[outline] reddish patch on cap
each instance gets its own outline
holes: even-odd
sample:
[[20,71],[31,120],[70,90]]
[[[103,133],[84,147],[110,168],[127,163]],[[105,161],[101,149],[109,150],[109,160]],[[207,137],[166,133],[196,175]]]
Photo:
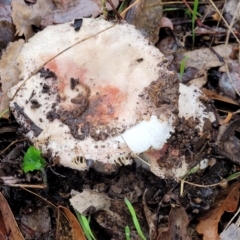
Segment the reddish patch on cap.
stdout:
[[[124,109],[123,108],[127,99],[127,94],[121,90],[116,86],[112,85],[101,86],[101,82],[104,82],[99,79],[95,86],[89,86],[92,84],[88,84],[87,71],[86,69],[78,66],[72,61],[68,59],[64,62],[62,57],[61,59],[55,59],[48,63],[45,67],[52,71],[56,74],[57,78],[57,87],[60,94],[64,94],[64,89],[69,86],[70,82],[70,78],[74,78],[79,79],[79,82],[83,83],[90,88],[90,92],[89,103],[86,109],[78,118],[78,126],[80,127],[85,122],[89,122],[92,126],[97,127],[100,125],[106,125],[111,122],[117,119],[118,117]],[[79,106],[74,105],[75,108]]]
[[122,103],[126,101],[126,93],[121,92],[121,90],[114,86],[107,85],[107,86],[102,87],[104,86],[97,87],[97,89],[93,89],[96,91],[96,95],[91,97],[89,100],[90,100],[89,108],[87,111],[86,121],[90,122],[94,125],[101,124],[107,124],[112,121],[116,119],[121,113],[122,109]]
[[80,79],[80,82],[84,82],[86,79],[86,75],[87,71],[86,68],[81,67],[76,64],[75,62],[70,59],[63,59],[57,60],[59,59],[54,59],[45,65],[45,68],[47,68],[51,71],[55,73],[58,79],[58,89],[60,93],[63,92],[66,85],[69,85],[69,82],[70,78]]

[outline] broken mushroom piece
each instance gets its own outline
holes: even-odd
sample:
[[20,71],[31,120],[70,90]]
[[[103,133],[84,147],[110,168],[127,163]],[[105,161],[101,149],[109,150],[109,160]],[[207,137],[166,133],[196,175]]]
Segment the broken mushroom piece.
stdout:
[[[83,170],[92,165],[96,167],[99,163],[105,172],[113,170],[116,164],[130,164],[132,157],[144,152],[163,149],[177,126],[178,114],[179,83],[175,73],[167,70],[167,61],[161,52],[147,41],[135,27],[125,23],[116,24],[100,19],[85,18],[82,23],[81,30],[75,31],[71,23],[51,26],[38,33],[25,44],[18,58],[19,67],[21,72],[19,84],[12,88],[9,94],[12,98],[10,106],[17,120],[35,146],[59,161],[62,165],[76,169]],[[159,176],[165,176],[165,171],[151,163],[151,157],[149,164],[152,171]],[[175,169],[169,169],[169,175],[175,175]],[[196,109],[196,113],[200,115],[200,110]],[[193,112],[187,117],[194,117]]]

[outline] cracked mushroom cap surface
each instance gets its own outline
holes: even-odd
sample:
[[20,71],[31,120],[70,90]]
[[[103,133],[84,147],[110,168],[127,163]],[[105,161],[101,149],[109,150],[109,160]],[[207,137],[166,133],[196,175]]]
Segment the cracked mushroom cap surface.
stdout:
[[[116,24],[100,19],[87,18],[82,20],[82,25],[79,31],[75,31],[71,23],[50,26],[38,33],[25,44],[18,58],[21,82],[11,89],[9,95],[12,99],[10,107],[25,133],[35,146],[59,161],[62,165],[76,169],[83,170],[96,162],[101,163],[105,171],[111,171],[115,164],[130,164],[133,155],[153,150],[161,150],[173,132],[178,118],[178,111],[179,83],[175,73],[167,70],[167,62],[162,53],[145,39],[135,27],[126,23]],[[155,174],[160,175],[157,170],[153,170]]]

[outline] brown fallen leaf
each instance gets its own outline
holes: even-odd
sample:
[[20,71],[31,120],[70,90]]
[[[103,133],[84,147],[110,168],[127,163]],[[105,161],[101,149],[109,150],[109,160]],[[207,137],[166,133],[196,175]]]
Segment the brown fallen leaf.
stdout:
[[8,235],[8,232],[7,232],[3,217],[0,211],[0,240],[6,240],[6,236]]
[[61,206],[58,207],[58,208],[67,218],[72,229],[73,235],[73,236],[72,240],[86,240],[85,236],[84,235],[83,231],[78,221],[75,216],[74,216],[70,210],[65,207]]
[[24,240],[24,238],[21,232],[20,231],[15,219],[9,206],[5,198],[1,192],[0,194],[0,210],[3,217],[3,218],[8,235],[8,238],[6,239],[13,240]]
[[[72,214],[70,210],[62,206],[57,207],[53,204],[44,198],[28,189],[24,188],[22,188],[26,191],[38,197],[44,201],[47,205],[48,208],[51,208],[54,213],[56,226],[55,225],[56,231],[55,239],[58,240],[86,240],[86,239],[79,223],[76,217]],[[23,224],[23,228],[26,225],[28,230],[32,228],[28,228],[28,224],[32,224],[32,221],[27,224]],[[21,238],[11,238],[14,240],[21,240]],[[36,223],[35,226],[37,226]]]
[[50,215],[48,206],[42,206],[32,210],[30,213],[26,214],[27,213],[22,213],[19,221],[19,227],[25,239],[38,239],[41,237],[47,237],[52,230],[51,218]]
[[171,210],[169,217],[169,228],[167,232],[163,232],[162,234],[158,236],[157,240],[169,240],[180,239],[189,240],[191,239],[188,234],[187,232],[187,228],[189,221],[188,216],[185,211],[184,208],[180,207],[181,208],[175,208]]
[[235,101],[228,97],[224,96],[221,95],[211,90],[204,88],[201,89],[204,94],[209,98],[211,99],[220,101],[235,105],[239,106],[239,104]]
[[[173,64],[175,67],[175,69],[179,69],[182,59],[186,56],[188,57],[187,58],[185,62],[185,68],[190,67],[194,67],[202,71],[203,69],[207,70],[214,67],[218,67],[224,65],[224,64],[212,50],[208,48],[200,48],[202,49],[197,49],[192,51],[184,52],[176,52],[174,55],[174,59]],[[230,54],[232,54],[233,47],[237,45],[231,44],[233,45],[227,44],[229,45],[220,45],[213,47],[213,50],[227,62],[229,62],[229,58]]]
[[[44,27],[55,24],[58,24],[73,21],[74,19],[78,19],[84,17],[88,17],[90,16],[95,17],[101,14],[102,10],[101,0],[75,0],[75,1],[71,6],[51,11],[45,15],[41,22],[41,26]],[[113,6],[117,7],[119,3],[119,0],[112,0]],[[112,8],[107,2],[106,6],[108,10],[112,10]]]
[[240,183],[236,183],[231,186],[224,194],[220,193],[222,195],[219,195],[220,199],[217,200],[214,204],[213,208],[207,212],[206,213],[205,215],[200,218],[200,221],[196,229],[198,233],[203,234],[203,240],[219,240],[218,227],[219,222],[224,212],[233,212],[237,209],[239,200]]

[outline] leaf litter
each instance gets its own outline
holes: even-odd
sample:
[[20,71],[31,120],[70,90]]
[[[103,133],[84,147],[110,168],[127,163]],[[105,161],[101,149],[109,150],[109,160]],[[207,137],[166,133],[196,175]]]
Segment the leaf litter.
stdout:
[[[235,160],[223,153],[224,148],[230,151],[238,146],[238,138],[233,136],[238,134],[238,127],[233,128],[231,124],[226,125],[226,130],[222,131],[228,137],[218,137],[216,144],[223,147],[220,152],[214,145],[214,136],[216,137],[218,133],[218,129],[214,129],[214,127],[224,123],[221,119],[225,117],[222,113],[222,111],[219,117],[216,107],[197,89],[204,84],[199,83],[198,77],[200,77],[211,91],[215,91],[214,87],[218,86],[215,81],[207,78],[207,72],[213,68],[211,65],[207,66],[211,61],[209,61],[207,56],[202,65],[201,58],[196,65],[197,74],[191,73],[188,77],[190,81],[187,85],[191,85],[191,78],[195,78],[198,87],[189,86],[189,88],[182,84],[179,84],[180,92],[183,91],[181,94],[178,102],[185,102],[184,110],[189,109],[178,113],[173,113],[173,116],[178,116],[173,124],[175,132],[172,135],[162,147],[162,149],[157,151],[153,150],[140,152],[142,154],[136,157],[137,150],[134,155],[129,155],[129,162],[135,157],[136,163],[148,169],[158,176],[164,177],[167,181],[167,183],[162,182],[158,185],[159,180],[155,182],[152,174],[147,170],[141,170],[133,166],[112,168],[113,164],[109,161],[103,165],[98,162],[94,163],[95,159],[88,158],[88,166],[91,166],[95,164],[94,168],[101,172],[111,172],[111,176],[117,176],[118,172],[122,169],[122,172],[129,171],[126,169],[131,169],[135,175],[128,174],[127,177],[129,185],[127,189],[135,201],[142,195],[145,187],[150,188],[149,196],[146,196],[147,205],[152,208],[160,203],[159,208],[166,212],[166,206],[172,208],[172,212],[176,209],[176,211],[181,208],[176,208],[181,205],[185,207],[190,217],[196,216],[196,214],[200,212],[205,208],[210,208],[215,198],[218,189],[216,187],[203,189],[194,192],[194,187],[185,184],[183,191],[183,197],[179,199],[177,185],[172,189],[173,185],[178,183],[171,180],[173,176],[176,180],[186,174],[189,169],[203,159],[208,165],[210,170],[208,170],[187,176],[187,180],[198,183],[211,185],[215,181],[220,181],[220,179],[228,176],[234,169],[229,161]],[[122,187],[128,185],[122,185],[124,181],[122,180],[110,187],[109,182],[111,178],[108,178],[106,174],[98,173],[93,169],[89,169],[87,173],[79,173],[81,178],[77,180],[80,186],[75,184],[74,181],[68,185],[72,189],[79,189],[81,192],[83,189],[94,188],[90,181],[88,179],[96,179],[97,183],[94,189],[99,189],[104,192],[104,190],[109,189],[108,196],[117,198],[121,195],[122,200],[128,192]],[[24,66],[30,67],[24,76],[22,69],[24,65],[20,64],[21,73],[19,78],[25,81],[19,84],[20,88],[17,93],[21,93],[23,86],[27,86],[28,83],[38,75],[37,71],[41,70],[40,72],[43,81],[49,81],[48,76],[49,74],[53,80],[55,78],[52,72],[44,69],[42,71],[40,67],[45,65],[50,66],[50,61],[43,59],[42,65],[34,61],[32,64]],[[47,183],[51,186],[54,178],[50,177],[52,173],[55,178],[63,179],[68,175],[67,180],[70,180],[70,175],[72,176],[71,170],[63,169],[57,166],[60,161],[61,163],[61,158],[54,158],[55,154],[52,154],[47,147],[43,154],[50,159],[49,171],[48,176],[51,181]],[[27,119],[27,125],[21,124],[20,133],[27,134],[33,134],[33,139],[44,130],[45,129],[36,124],[31,115],[31,119],[25,112],[26,108],[25,105],[19,106],[18,100],[13,106],[18,112],[18,114]],[[111,219],[108,223],[114,223],[114,214],[113,216],[100,211],[93,214],[95,219],[102,228],[109,234],[118,236],[118,239],[121,239],[118,234],[125,228],[124,223],[120,224],[116,231],[113,232],[111,227],[106,225],[101,219]],[[179,226],[174,223],[175,219],[171,219],[171,212],[168,219],[165,217],[169,215],[169,210],[168,213],[155,215],[153,213],[153,218],[158,218],[158,225],[162,223],[165,227],[169,226],[168,238],[172,238],[173,230],[171,230],[171,226]],[[36,92],[32,91],[29,95],[28,93],[29,98],[22,94],[31,107],[33,112],[38,110],[42,105],[42,103],[36,99]],[[27,23],[22,22],[18,28],[19,33],[24,33],[27,41],[29,37],[29,42],[31,42],[33,31]],[[41,181],[42,176],[34,172],[26,175],[33,182]],[[62,185],[59,182],[58,185],[60,190],[58,194],[61,193],[61,197],[68,199],[68,194],[69,190],[66,191]],[[54,9],[60,8],[64,9],[71,8],[70,4],[64,7],[62,3],[58,3],[51,3]],[[188,221],[186,221],[181,232],[178,233],[182,237],[187,238],[186,233],[187,225],[189,225]],[[200,99],[198,107],[202,108],[203,112],[201,115],[198,110],[194,109],[195,105],[193,101],[198,102],[199,97]],[[149,176],[151,185],[150,183],[147,187],[145,182],[140,178],[143,176]],[[160,95],[158,101],[166,103],[169,99],[165,98],[171,93],[167,92],[163,99]],[[231,47],[230,44],[231,53],[227,52],[225,61],[229,61],[228,56],[236,51],[236,47]],[[34,19],[35,17],[43,20],[43,16],[37,17],[33,14],[34,24],[41,27],[39,23],[39,19]],[[8,170],[9,166],[5,163],[2,168],[6,174],[11,172]],[[218,69],[223,64],[221,59],[213,66]],[[200,114],[196,117],[192,117],[187,114],[192,109],[194,114]],[[86,161],[83,157],[76,160],[80,165]],[[162,27],[161,31],[168,29],[172,30],[167,25]],[[236,113],[233,118],[237,118],[237,113],[236,109],[232,109],[231,111]],[[177,33],[176,29],[176,25],[173,24],[173,33]],[[203,32],[196,31],[197,39]],[[33,1],[29,3],[33,7],[38,1]],[[78,81],[76,77],[72,79],[73,85]],[[145,233],[149,232],[145,228],[148,224],[141,222],[144,225]],[[157,88],[160,86],[150,85],[152,89]],[[189,104],[188,99],[192,99],[194,104]],[[8,155],[12,149],[11,146],[6,152]],[[11,135],[5,139],[8,141],[13,137]],[[173,190],[166,193],[166,187]],[[193,52],[192,60],[188,64],[195,61]],[[63,114],[62,117],[65,123],[66,115]],[[216,55],[210,51],[208,54],[212,54],[213,58]],[[175,71],[178,71],[178,66],[175,64]],[[191,97],[187,96],[187,92],[190,91]],[[124,206],[119,204],[118,208],[124,208]],[[43,84],[45,90],[50,89]],[[146,214],[147,219],[152,214]],[[185,66],[186,70],[192,66]],[[221,101],[225,102],[225,98],[221,98]],[[118,220],[120,221],[122,214],[120,214]],[[153,221],[146,221],[151,225]],[[64,68],[59,71],[63,71],[63,76],[65,70]],[[216,162],[216,159],[221,159],[220,162]],[[236,96],[234,100],[238,100],[238,96]],[[55,201],[61,201],[59,197]],[[64,52],[59,55],[60,59]],[[12,89],[12,96],[15,95]],[[185,39],[183,43],[188,43]],[[132,181],[134,186],[130,186]],[[180,62],[183,58],[179,57]],[[34,37],[38,36],[40,34],[36,34]],[[170,68],[174,69],[172,64]],[[221,90],[224,95],[224,89]],[[71,171],[69,176],[67,172]],[[180,46],[178,41],[177,47]],[[156,90],[153,95],[157,94]],[[77,98],[72,101],[76,102]],[[19,161],[18,166],[22,163]],[[162,6],[158,6],[160,10]],[[150,11],[146,11],[148,15]],[[223,55],[221,51],[219,55]],[[184,53],[184,55],[188,55],[188,53]],[[219,69],[220,75],[222,71]],[[163,91],[167,91],[166,87]],[[84,94],[88,94],[86,90]],[[199,122],[195,120],[199,118]],[[225,140],[227,144],[223,144]],[[170,222],[167,226],[166,222]],[[173,18],[168,18],[173,21]],[[234,85],[234,90],[237,88]],[[232,151],[237,155],[237,152]],[[19,173],[19,176],[24,176]],[[140,213],[140,220],[142,217]],[[228,72],[228,70],[223,70],[224,71]],[[149,23],[146,20],[145,23]],[[159,23],[159,29],[160,27],[160,21]],[[177,57],[179,55],[175,53]],[[27,149],[25,145],[24,149]],[[167,72],[169,71],[165,68]],[[235,119],[230,119],[231,121]],[[80,129],[81,134],[82,129]],[[136,185],[138,183],[138,188]],[[154,186],[155,183],[156,189]]]

